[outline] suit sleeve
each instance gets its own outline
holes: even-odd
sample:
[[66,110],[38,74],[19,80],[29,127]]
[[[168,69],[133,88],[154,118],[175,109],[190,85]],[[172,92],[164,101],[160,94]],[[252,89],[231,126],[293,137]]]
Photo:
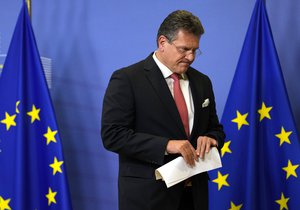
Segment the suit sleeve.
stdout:
[[145,133],[140,133],[135,131],[135,95],[130,78],[125,70],[120,70],[113,73],[106,91],[103,102],[102,116],[101,133],[103,144],[105,148],[120,155],[122,155],[142,161],[154,164],[162,165],[164,161],[164,155],[168,139],[164,137],[157,136]]

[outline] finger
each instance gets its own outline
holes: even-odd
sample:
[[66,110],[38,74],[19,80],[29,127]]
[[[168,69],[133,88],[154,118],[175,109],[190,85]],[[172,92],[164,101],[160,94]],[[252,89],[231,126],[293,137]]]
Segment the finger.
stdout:
[[185,151],[182,155],[182,156],[187,164],[193,167],[194,166],[194,162],[193,158],[190,157],[192,156],[187,153]]
[[197,158],[196,153],[194,149],[190,144],[189,147],[187,149],[187,153],[189,158],[189,162],[191,166],[195,166],[195,161]]
[[189,143],[188,141],[188,145],[187,143],[183,148],[182,155],[184,159],[188,165],[193,166],[195,165],[195,152],[193,148]]
[[192,145],[190,145],[189,150],[190,156],[193,161],[194,164],[196,160],[198,163],[198,156],[196,152],[196,151]]
[[199,157],[196,152],[196,151],[192,146],[192,149],[193,159],[198,162],[199,161]]
[[206,144],[204,143],[201,144],[200,153],[200,158],[203,159],[204,157],[205,150],[206,148]]
[[212,139],[212,145],[216,147],[217,147],[218,144],[216,140],[214,139]]
[[206,143],[206,152],[207,154],[210,150],[211,144],[212,144],[210,139],[208,139],[208,141]]
[[202,140],[200,136],[197,141],[197,147],[196,152],[197,156],[200,156],[200,152],[202,144]]
[[179,152],[183,158],[184,158],[185,162],[189,164],[189,162],[188,153],[187,153],[185,144],[181,144],[180,149],[179,147]]

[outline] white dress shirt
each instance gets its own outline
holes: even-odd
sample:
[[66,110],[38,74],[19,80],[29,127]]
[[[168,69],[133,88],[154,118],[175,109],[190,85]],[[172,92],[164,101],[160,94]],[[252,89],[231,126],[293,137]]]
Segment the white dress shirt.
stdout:
[[[193,127],[194,117],[194,106],[188,78],[185,74],[182,74],[181,77],[180,81],[180,85],[187,107],[188,111],[189,127],[189,132],[191,133]],[[161,62],[159,61],[154,52],[153,54],[153,58],[156,63],[161,71],[164,77],[172,95],[174,98],[173,88],[174,80],[169,76],[173,74],[173,72]]]

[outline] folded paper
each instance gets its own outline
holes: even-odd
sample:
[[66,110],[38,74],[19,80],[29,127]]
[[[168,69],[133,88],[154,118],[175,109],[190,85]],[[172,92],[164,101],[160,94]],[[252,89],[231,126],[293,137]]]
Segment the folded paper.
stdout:
[[199,158],[199,159],[198,163],[197,161],[194,167],[192,167],[187,164],[182,157],[179,157],[173,160],[157,169],[156,168],[155,175],[157,180],[158,180],[162,179],[166,184],[168,188],[172,186],[197,174],[208,171],[218,168],[222,167],[222,165],[220,157],[218,150],[214,147],[209,152],[205,154],[204,159]]

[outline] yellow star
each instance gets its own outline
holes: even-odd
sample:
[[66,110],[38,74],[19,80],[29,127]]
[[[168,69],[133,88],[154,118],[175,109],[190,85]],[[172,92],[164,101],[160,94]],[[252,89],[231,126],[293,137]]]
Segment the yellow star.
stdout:
[[292,132],[293,131],[286,132],[284,128],[282,126],[281,131],[281,133],[279,134],[274,135],[280,139],[280,146],[285,142],[289,144],[291,144],[290,139],[289,141],[289,137]]
[[265,118],[271,119],[269,112],[270,112],[273,107],[266,107],[264,102],[263,101],[261,109],[258,110],[258,112],[260,115],[260,121],[261,121]]
[[46,196],[48,200],[48,206],[52,205],[51,204],[51,203],[55,203],[56,205],[56,201],[55,197],[57,193],[58,192],[52,192],[52,190],[49,186],[48,194],[46,194]]
[[0,210],[11,210],[10,205],[9,207],[9,203],[11,199],[8,199],[4,200],[3,197],[0,196]]
[[53,167],[53,175],[57,174],[55,173],[58,172],[62,173],[61,166],[62,165],[64,161],[58,161],[56,157],[54,157],[54,162],[53,163],[49,165],[52,169]]
[[31,116],[31,122],[32,124],[35,120],[39,120],[40,122],[40,118],[39,115],[40,109],[36,109],[35,105],[32,105],[32,111],[28,112],[27,111],[27,115]]
[[288,164],[287,166],[282,168],[285,172],[286,170],[287,175],[286,173],[286,179],[287,179],[292,175],[295,177],[297,177],[297,175],[295,171],[299,166],[300,165],[292,165],[291,161],[289,160],[288,159]]
[[57,130],[52,131],[50,128],[49,126],[46,134],[44,134],[44,136],[47,140],[47,144],[48,146],[50,142],[54,142],[56,143],[55,135],[57,134]]
[[232,153],[232,152],[229,147],[229,146],[231,142],[232,141],[229,141],[225,142],[221,150],[221,152],[222,158],[226,152],[228,153]]
[[277,202],[280,206],[280,210],[284,209],[288,210],[288,208],[287,203],[290,198],[285,198],[283,193],[281,193],[281,199],[277,200],[276,199],[276,204]]
[[2,120],[1,123],[6,124],[6,130],[9,130],[11,126],[16,126],[15,117],[16,119],[16,114],[11,116],[6,112],[5,113],[5,119]]
[[19,114],[20,113],[18,107],[20,103],[20,101],[17,101],[16,104],[16,113]]
[[237,113],[237,117],[231,121],[234,122],[238,124],[238,129],[239,131],[243,124],[244,125],[249,125],[249,124],[246,120],[246,119],[248,115],[248,113],[247,113],[243,115],[242,116],[238,110]]
[[229,175],[229,174],[224,175],[224,177],[218,170],[218,178],[213,180],[213,182],[217,183],[218,185],[218,190],[220,190],[224,184],[225,187],[226,186],[230,186],[226,180]]
[[240,210],[243,205],[244,204],[241,204],[237,206],[231,201],[231,205],[230,209],[227,210]]

